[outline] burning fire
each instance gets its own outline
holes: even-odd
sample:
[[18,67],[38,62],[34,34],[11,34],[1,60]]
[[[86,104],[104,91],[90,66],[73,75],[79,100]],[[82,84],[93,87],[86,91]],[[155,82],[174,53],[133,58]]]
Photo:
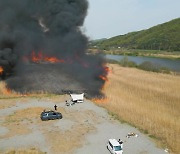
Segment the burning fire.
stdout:
[[[48,63],[63,63],[68,64],[79,63],[82,67],[87,68],[91,68],[91,65],[77,54],[75,54],[72,56],[65,59],[59,59],[58,57],[52,56],[48,56],[41,51],[40,52],[32,51],[30,55],[28,56],[24,56],[22,60],[26,62],[33,62],[38,64],[39,63],[47,62]],[[101,75],[97,76],[99,79],[103,81],[103,86],[102,84],[101,90],[103,90],[108,81],[108,74],[110,71],[109,67],[108,67],[104,64],[105,65],[97,66],[96,65],[97,69],[98,69],[102,71],[103,73]],[[103,99],[96,99],[95,102],[103,102],[105,101],[104,97]],[[102,70],[103,68],[103,72]]]
[[98,104],[107,103],[108,102],[108,98],[104,97],[106,98],[99,98],[101,99],[98,98],[92,99],[92,101]]
[[87,68],[89,67],[89,64],[81,59],[76,55],[72,58],[69,58],[65,60],[64,59],[60,59],[54,56],[48,56],[43,53],[41,52],[43,51],[41,51],[37,53],[34,51],[33,50],[30,56],[25,56],[23,57],[23,61],[28,62],[26,61],[30,61],[36,63],[46,62],[53,63],[65,63],[72,64],[74,61],[72,59],[76,60],[79,63],[84,67]]
[[6,95],[10,95],[12,93],[11,89],[10,89],[6,87],[6,88],[3,89],[3,94]]
[[100,75],[99,78],[105,81],[108,81],[108,78],[106,76]]
[[42,53],[43,52],[38,52],[36,55],[35,51],[32,51],[31,58],[32,61],[36,63],[43,62],[58,63],[63,63],[66,62],[62,59],[59,59],[55,57],[49,57]]
[[0,66],[0,75],[2,75],[4,70],[2,66]]
[[109,72],[110,72],[109,67],[105,66],[103,66],[105,73],[104,75],[100,75],[99,78],[105,81],[109,81],[108,80],[107,76]]
[[14,91],[7,87],[5,83],[1,83],[1,86],[0,93],[6,96],[20,97],[25,97],[31,95],[29,94],[21,94]]
[[33,50],[31,54],[28,58],[28,56],[24,56],[23,59],[23,61],[29,61],[29,60],[35,63],[47,62],[52,63],[65,63],[65,60],[61,59],[58,58],[53,56],[49,57],[46,55],[41,52],[43,51],[41,51],[37,53],[34,51]]
[[5,82],[1,81],[0,84],[0,94],[3,95],[10,95],[11,93],[11,91],[7,86]]
[[[111,72],[109,68],[110,67],[104,66],[103,66],[105,73],[104,74],[99,76],[100,79],[106,82],[102,85],[101,89],[102,93],[103,91],[109,82],[108,83],[108,79],[107,76],[109,72]],[[102,97],[104,98],[96,98],[92,99],[92,101],[98,104],[108,103],[107,102],[109,101],[107,97]]]
[[[107,81],[109,81],[107,75],[108,77],[108,73],[109,73],[112,71],[108,68],[110,67],[104,66],[103,67],[105,71],[105,74],[104,75],[100,75],[99,78],[104,81],[106,82],[102,85],[101,90],[102,92],[105,88],[105,85],[106,87],[109,82]],[[107,102],[107,98],[102,98],[104,99],[100,98],[102,99],[98,99],[92,100],[98,103],[103,102],[101,103]]]

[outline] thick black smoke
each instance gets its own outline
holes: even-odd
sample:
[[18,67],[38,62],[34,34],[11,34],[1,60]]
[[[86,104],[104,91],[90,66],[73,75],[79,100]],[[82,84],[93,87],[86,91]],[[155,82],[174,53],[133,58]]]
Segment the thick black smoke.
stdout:
[[[104,61],[99,55],[87,55],[86,53],[88,40],[86,36],[81,32],[80,27],[82,26],[87,13],[88,4],[87,0],[11,0],[0,0],[0,65],[4,70],[0,77],[6,81],[9,88],[22,93],[33,92],[38,92],[42,91],[54,93],[63,93],[69,91],[85,91],[91,96],[99,95],[101,87],[105,82],[99,78],[100,75],[107,76],[103,66]],[[37,56],[40,52],[44,55],[51,57],[56,57],[59,59],[63,59],[64,63],[33,62],[31,59],[33,51]]]

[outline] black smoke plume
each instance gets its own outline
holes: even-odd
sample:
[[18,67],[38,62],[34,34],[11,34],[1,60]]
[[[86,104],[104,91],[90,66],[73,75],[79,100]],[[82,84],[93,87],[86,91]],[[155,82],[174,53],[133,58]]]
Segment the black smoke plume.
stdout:
[[[9,88],[21,93],[38,92],[63,93],[68,91],[81,92],[86,92],[90,96],[96,96],[101,94],[100,90],[102,87],[105,81],[99,78],[99,76],[105,77],[107,73],[104,67],[104,61],[102,57],[98,55],[89,55],[86,53],[87,49],[88,39],[81,31],[81,27],[87,14],[88,4],[87,0],[11,0],[0,0],[0,66],[4,69],[0,77],[5,80]],[[44,61],[44,54],[48,57],[55,57],[62,60],[61,61],[53,62]],[[32,60],[33,54],[40,59],[34,61]],[[41,54],[41,56],[37,56]]]

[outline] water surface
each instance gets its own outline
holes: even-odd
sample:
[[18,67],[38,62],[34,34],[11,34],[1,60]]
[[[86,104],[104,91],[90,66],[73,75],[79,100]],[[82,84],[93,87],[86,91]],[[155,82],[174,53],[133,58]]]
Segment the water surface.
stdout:
[[170,59],[164,58],[148,57],[132,56],[115,55],[113,55],[107,54],[106,57],[108,59],[119,61],[123,59],[125,57],[127,57],[129,61],[132,61],[136,63],[136,64],[140,64],[146,61],[150,62],[161,67],[165,67],[173,71],[180,72],[180,60],[178,59]]

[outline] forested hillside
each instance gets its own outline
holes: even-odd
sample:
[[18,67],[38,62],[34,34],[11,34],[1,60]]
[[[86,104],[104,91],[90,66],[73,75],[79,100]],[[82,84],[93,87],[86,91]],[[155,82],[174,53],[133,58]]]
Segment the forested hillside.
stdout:
[[149,29],[136,32],[132,32],[127,34],[114,37],[113,37],[109,39],[105,39],[97,41],[92,41],[90,44],[90,48],[94,48],[93,47],[102,49],[115,48],[119,48],[136,49],[155,50],[159,50],[176,51],[180,51],[180,17],[169,22],[162,24],[156,26]]

